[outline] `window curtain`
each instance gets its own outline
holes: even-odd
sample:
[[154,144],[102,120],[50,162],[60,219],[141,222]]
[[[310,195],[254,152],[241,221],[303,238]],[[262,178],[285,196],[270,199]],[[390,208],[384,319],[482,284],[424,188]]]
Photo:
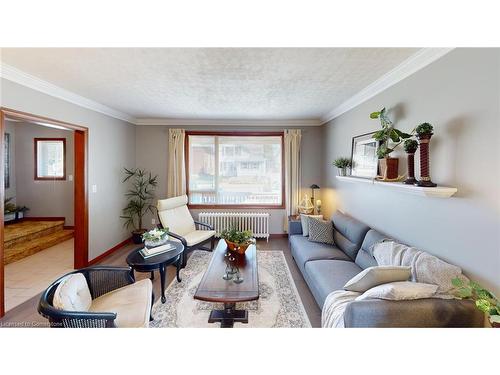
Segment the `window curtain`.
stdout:
[[169,129],[168,148],[168,160],[167,183],[167,197],[174,197],[186,194],[185,165],[184,145],[185,143],[185,129]]
[[[287,215],[297,214],[297,208],[299,204],[300,200],[301,172],[300,152],[301,144],[301,129],[288,129],[284,131],[285,172],[285,189],[286,209]],[[284,226],[286,232],[288,229],[288,218],[286,216]]]

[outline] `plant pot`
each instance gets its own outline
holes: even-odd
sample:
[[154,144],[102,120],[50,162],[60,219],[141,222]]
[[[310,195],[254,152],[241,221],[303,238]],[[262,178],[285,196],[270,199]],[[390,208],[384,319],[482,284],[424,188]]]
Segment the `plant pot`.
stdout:
[[385,179],[394,179],[398,178],[398,169],[399,159],[397,158],[382,158],[384,159],[379,159],[379,163],[380,175]]
[[142,237],[142,235],[147,231],[144,229],[140,229],[138,230],[134,230],[132,233],[132,239],[134,244],[140,244],[143,242]]
[[347,168],[338,168],[338,175],[341,176],[346,176],[347,174]]
[[225,239],[225,241],[229,250],[239,254],[241,255],[244,254],[247,249],[251,243],[243,244],[238,244],[234,242],[229,241]]

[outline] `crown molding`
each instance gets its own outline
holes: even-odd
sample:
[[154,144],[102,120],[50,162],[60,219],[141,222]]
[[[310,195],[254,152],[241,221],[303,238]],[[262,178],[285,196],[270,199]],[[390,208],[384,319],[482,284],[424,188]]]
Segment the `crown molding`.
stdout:
[[135,118],[130,115],[114,109],[92,100],[74,93],[22,71],[2,62],[0,64],[0,77],[54,97],[64,100],[85,108],[134,124],[136,122]]
[[418,71],[437,60],[453,50],[453,48],[422,48],[399,65],[344,102],[321,118],[321,124],[324,124],[359,105],[397,83]]
[[280,120],[246,119],[186,119],[164,118],[140,118],[136,120],[136,125],[146,125],[169,126],[238,126],[255,127],[262,126],[299,127],[320,126],[322,123],[320,119],[291,119],[287,120],[278,119]]

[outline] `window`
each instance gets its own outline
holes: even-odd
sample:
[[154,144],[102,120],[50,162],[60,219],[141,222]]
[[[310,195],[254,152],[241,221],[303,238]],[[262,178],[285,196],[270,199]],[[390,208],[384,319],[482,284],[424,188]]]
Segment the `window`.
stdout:
[[35,180],[66,180],[65,155],[65,138],[35,138]]
[[283,133],[216,133],[186,132],[187,187],[190,206],[203,208],[208,206],[257,207],[282,208],[284,203],[283,168]]

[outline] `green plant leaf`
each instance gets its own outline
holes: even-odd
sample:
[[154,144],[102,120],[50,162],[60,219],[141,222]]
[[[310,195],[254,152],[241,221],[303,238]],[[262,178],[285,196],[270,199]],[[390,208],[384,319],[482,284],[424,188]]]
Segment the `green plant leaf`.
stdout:
[[380,114],[380,113],[378,110],[377,112],[373,112],[370,114],[370,118],[372,119],[376,119],[379,118]]
[[493,323],[500,323],[500,315],[490,315],[489,318],[490,322]]
[[482,299],[478,299],[475,303],[477,308],[485,313],[488,313],[490,309],[490,305],[489,301]]
[[390,133],[390,137],[392,141],[396,143],[400,141],[400,138],[396,130],[397,129],[392,129]]
[[457,277],[457,278],[452,279],[451,282],[453,286],[458,287],[460,287],[464,285],[463,280]]

